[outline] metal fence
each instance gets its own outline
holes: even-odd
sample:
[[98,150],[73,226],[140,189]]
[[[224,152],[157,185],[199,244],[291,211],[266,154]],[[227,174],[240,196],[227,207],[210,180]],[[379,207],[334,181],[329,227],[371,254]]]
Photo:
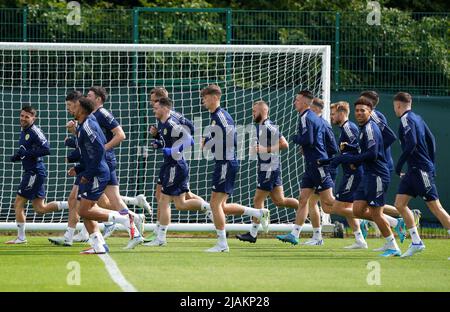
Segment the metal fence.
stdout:
[[367,21],[367,12],[303,12],[281,11],[249,11],[224,9],[158,8],[137,8],[125,10],[81,9],[81,25],[69,25],[66,21],[68,10],[59,9],[47,10],[31,7],[22,9],[0,9],[0,41],[62,42],[133,43],[183,43],[238,44],[324,44],[332,45],[332,85],[334,91],[356,91],[369,88],[377,90],[394,92],[400,90],[411,92],[415,95],[450,95],[450,13],[409,13],[396,10],[383,10],[379,25],[370,25]]

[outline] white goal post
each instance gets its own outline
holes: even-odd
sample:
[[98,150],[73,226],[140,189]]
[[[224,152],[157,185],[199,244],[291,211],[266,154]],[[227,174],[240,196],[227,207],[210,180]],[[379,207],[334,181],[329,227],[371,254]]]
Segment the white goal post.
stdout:
[[[122,195],[129,196],[145,194],[153,208],[153,214],[147,214],[147,229],[152,229],[156,220],[156,202],[154,191],[162,156],[149,148],[148,126],[157,122],[149,105],[149,91],[156,86],[165,86],[174,102],[174,109],[193,121],[196,127],[195,142],[199,144],[203,130],[210,122],[208,113],[201,108],[200,90],[212,82],[222,87],[222,105],[233,117],[238,129],[238,155],[241,165],[236,179],[234,194],[227,201],[252,206],[256,183],[256,160],[250,158],[247,149],[250,139],[247,130],[253,125],[251,104],[260,99],[267,101],[270,108],[269,116],[290,144],[297,128],[298,115],[293,106],[295,95],[301,90],[307,89],[325,102],[324,117],[329,120],[331,60],[330,46],[265,45],[91,44],[53,43],[25,43],[5,42],[0,44],[0,140],[2,154],[0,160],[0,230],[16,229],[13,203],[22,173],[21,163],[10,163],[9,158],[16,150],[20,131],[18,116],[22,105],[31,104],[38,109],[37,124],[49,139],[52,154],[44,158],[48,173],[46,185],[47,200],[66,200],[71,190],[74,179],[66,175],[68,167],[64,160],[69,150],[63,145],[67,134],[65,126],[70,117],[66,111],[65,96],[68,91],[75,89],[85,93],[90,86],[101,85],[110,93],[104,107],[112,112],[122,125],[128,138],[115,150],[118,162],[117,171]],[[303,159],[296,146],[291,143],[289,149],[280,153],[284,191],[286,197],[298,197],[303,168]],[[207,160],[194,148],[189,151],[190,190],[208,201],[211,191],[211,175],[214,161]],[[215,229],[203,213],[177,211],[173,205],[171,230],[188,231],[207,231]],[[26,208],[27,230],[65,230],[68,215],[66,211],[37,216],[30,205]],[[270,200],[265,202],[271,212],[270,231],[289,231],[295,218],[295,210],[287,208],[276,208]],[[227,216],[227,231],[244,231],[250,228],[249,217]],[[333,228],[328,215],[322,214],[323,231],[332,232]],[[312,231],[308,223],[302,231]]]

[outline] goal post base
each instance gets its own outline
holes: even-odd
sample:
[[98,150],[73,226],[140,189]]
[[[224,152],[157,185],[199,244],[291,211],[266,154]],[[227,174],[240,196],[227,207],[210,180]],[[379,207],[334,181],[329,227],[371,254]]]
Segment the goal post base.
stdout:
[[[205,223],[203,224],[199,223],[195,224],[179,223],[174,223],[169,225],[168,231],[183,232],[212,232],[216,230],[212,223]],[[67,228],[67,223],[26,223],[26,231],[65,231]],[[230,232],[249,231],[251,227],[251,224],[226,224],[226,231]],[[269,224],[269,232],[288,232],[292,230],[292,224]],[[8,223],[0,223],[0,231],[13,231],[17,230],[17,225],[13,221]],[[322,232],[327,233],[333,233],[335,226],[334,224],[326,224],[322,226]],[[151,224],[145,224],[145,231],[147,232],[155,230],[156,224]],[[301,232],[312,232],[312,224],[305,224]],[[83,224],[79,223],[76,228],[81,231]],[[103,224],[99,224],[100,229],[103,230]],[[118,230],[125,230],[121,225]]]

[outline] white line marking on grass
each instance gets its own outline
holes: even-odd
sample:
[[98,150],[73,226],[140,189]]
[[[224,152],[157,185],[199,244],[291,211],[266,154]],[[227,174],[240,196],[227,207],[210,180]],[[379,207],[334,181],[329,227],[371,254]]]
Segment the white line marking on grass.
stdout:
[[104,262],[106,268],[113,281],[125,292],[137,292],[136,288],[130,283],[127,281],[119,269],[116,263],[109,255],[110,254],[99,254],[100,259]]

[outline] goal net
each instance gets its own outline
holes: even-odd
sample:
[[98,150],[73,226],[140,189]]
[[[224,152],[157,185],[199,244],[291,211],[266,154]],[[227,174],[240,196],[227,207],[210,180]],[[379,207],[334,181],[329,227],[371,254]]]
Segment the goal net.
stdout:
[[[89,87],[99,85],[107,89],[109,97],[105,105],[121,123],[127,137],[116,150],[121,195],[132,196],[145,193],[153,208],[153,215],[147,214],[147,221],[150,225],[156,222],[156,202],[154,192],[162,156],[150,148],[148,126],[157,123],[149,104],[150,90],[156,86],[165,86],[174,102],[174,109],[193,121],[196,126],[195,141],[198,146],[205,127],[210,124],[210,115],[201,106],[200,90],[213,82],[222,88],[222,105],[232,116],[238,128],[239,145],[238,150],[241,166],[235,185],[235,191],[229,201],[252,207],[257,178],[257,161],[247,153],[251,138],[248,130],[252,127],[252,103],[263,98],[270,106],[269,116],[290,143],[297,129],[298,115],[293,106],[294,97],[298,91],[306,88],[325,101],[325,119],[329,117],[330,87],[330,46],[184,45],[78,44],[34,43],[0,43],[0,142],[2,151],[0,160],[1,176],[0,229],[14,228],[15,216],[13,205],[22,172],[21,163],[11,163],[8,158],[16,150],[20,131],[18,116],[22,105],[31,104],[38,109],[37,124],[47,136],[51,146],[51,155],[44,158],[48,173],[46,186],[47,200],[66,200],[75,180],[66,174],[68,167],[65,158],[69,151],[63,144],[67,133],[65,124],[71,118],[66,111],[65,96],[68,91],[76,89],[86,93]],[[192,148],[188,154],[190,169],[190,190],[208,200],[210,195],[213,161],[206,159],[198,148]],[[304,167],[302,157],[297,147],[291,144],[289,149],[281,152],[282,179],[286,197],[297,197]],[[68,211],[37,216],[30,204],[26,210],[28,229],[63,229],[67,223]],[[191,230],[213,229],[203,213],[177,211],[172,205],[172,229]],[[288,230],[295,219],[295,210],[287,208],[276,208],[269,199],[266,204],[271,211],[271,230]],[[248,217],[227,216],[229,230],[249,228],[250,221]],[[324,214],[324,224],[329,223],[329,218]]]

